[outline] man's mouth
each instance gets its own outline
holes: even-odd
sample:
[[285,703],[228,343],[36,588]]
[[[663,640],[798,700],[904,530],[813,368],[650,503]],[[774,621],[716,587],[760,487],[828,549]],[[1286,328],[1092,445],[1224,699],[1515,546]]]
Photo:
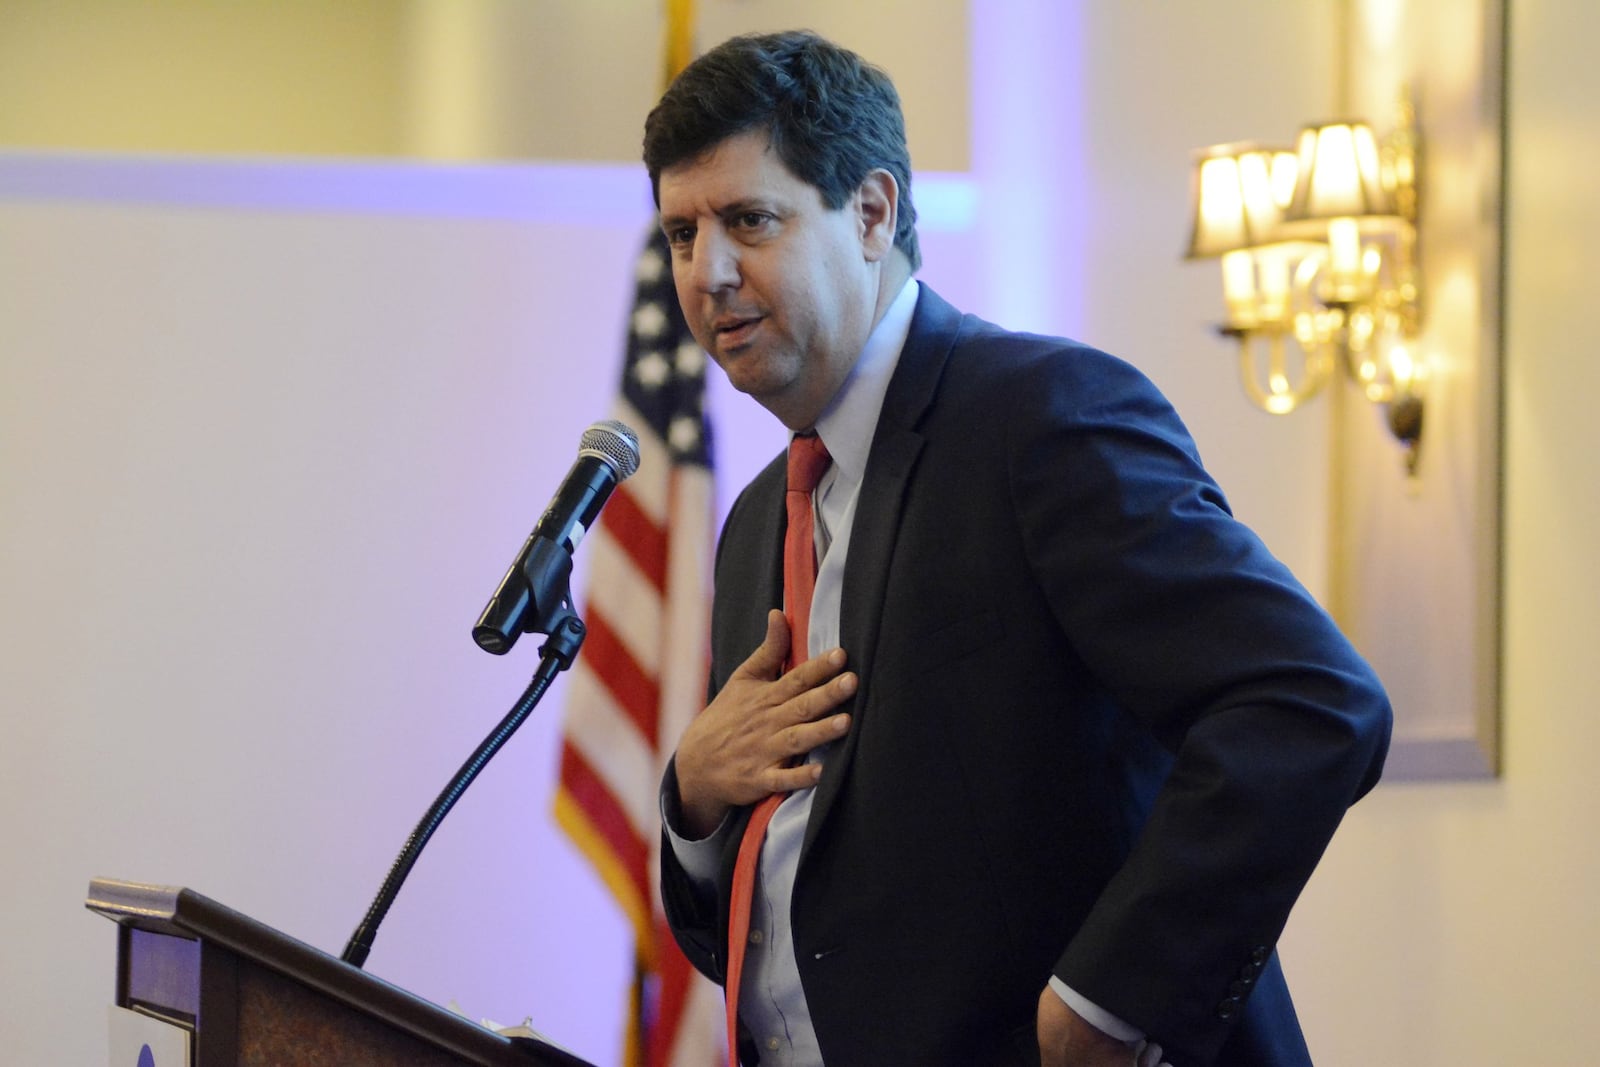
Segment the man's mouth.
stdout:
[[713,324],[713,329],[720,347],[726,350],[736,349],[749,343],[756,329],[762,320],[761,316],[738,316],[726,315],[717,318]]

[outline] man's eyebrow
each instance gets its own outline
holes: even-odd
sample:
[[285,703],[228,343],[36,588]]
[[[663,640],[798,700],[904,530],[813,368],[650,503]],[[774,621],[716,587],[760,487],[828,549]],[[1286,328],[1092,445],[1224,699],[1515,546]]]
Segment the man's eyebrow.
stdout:
[[[750,197],[734,201],[715,209],[713,213],[716,218],[726,221],[751,211],[759,211],[771,214],[781,214],[780,206],[766,198]],[[690,215],[671,214],[659,216],[659,225],[663,231],[669,231],[673,229],[694,224],[694,217]]]
[[771,214],[776,214],[780,213],[778,204],[768,198],[756,197],[751,197],[735,201],[718,210],[717,216],[724,219],[735,217],[750,211],[759,211]]

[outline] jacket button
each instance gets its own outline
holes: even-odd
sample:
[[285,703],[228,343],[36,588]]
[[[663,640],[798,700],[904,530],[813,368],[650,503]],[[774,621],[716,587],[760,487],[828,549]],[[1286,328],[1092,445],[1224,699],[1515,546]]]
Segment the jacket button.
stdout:
[[1230,996],[1218,1004],[1216,1011],[1218,1017],[1225,1020],[1230,1019],[1236,1014],[1242,1001],[1239,996]]
[[1250,957],[1252,963],[1264,965],[1271,954],[1270,947],[1264,946],[1256,946],[1252,951]]

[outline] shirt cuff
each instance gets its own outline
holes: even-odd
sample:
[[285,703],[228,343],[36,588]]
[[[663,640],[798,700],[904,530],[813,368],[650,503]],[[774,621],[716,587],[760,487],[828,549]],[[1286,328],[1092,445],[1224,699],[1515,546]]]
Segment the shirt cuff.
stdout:
[[1102,1008],[1073,990],[1057,977],[1051,976],[1050,988],[1075,1012],[1092,1026],[1115,1039],[1129,1043],[1135,1043],[1146,1037],[1142,1031]]
[[675,768],[671,764],[663,778],[659,799],[662,822],[670,849],[685,873],[698,889],[715,889],[725,843],[730,831],[732,813],[727,814],[712,833],[705,838],[689,839],[680,834],[677,828],[682,822]]

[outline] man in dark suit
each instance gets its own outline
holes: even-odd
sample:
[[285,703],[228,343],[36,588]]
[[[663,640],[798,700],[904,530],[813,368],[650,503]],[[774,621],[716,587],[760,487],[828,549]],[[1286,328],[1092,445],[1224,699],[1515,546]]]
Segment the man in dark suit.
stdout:
[[[808,33],[733,39],[682,73],[647,120],[645,150],[681,302],[693,334],[731,378],[799,436],[819,435],[833,463],[811,494],[817,563],[806,648],[793,650],[782,612],[786,469],[781,457],[745,490],[729,516],[717,560],[710,705],[684,733],[664,784],[663,896],[678,939],[698,969],[725,982],[732,946],[742,961],[738,1026],[741,1059],[764,1064],[1289,1064],[1310,1062],[1273,948],[1295,900],[1347,807],[1377,781],[1388,739],[1391,711],[1376,678],[1309,595],[1229,511],[1177,416],[1153,386],[1130,366],[1072,341],[1014,334],[959,312],[911,278],[919,264],[903,125],[893,85],[859,57]],[[753,807],[771,793],[781,797],[760,849],[747,936],[729,946],[733,870]]]

